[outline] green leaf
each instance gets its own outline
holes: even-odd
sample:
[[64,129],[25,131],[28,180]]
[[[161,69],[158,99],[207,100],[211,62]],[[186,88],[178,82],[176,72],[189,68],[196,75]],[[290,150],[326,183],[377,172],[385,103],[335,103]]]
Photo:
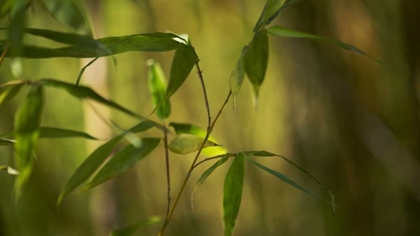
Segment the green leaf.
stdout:
[[[178,123],[172,122],[168,125],[173,127],[174,128],[177,135],[182,134],[189,134],[204,138],[205,138],[207,132],[203,129],[193,124],[185,123]],[[227,153],[227,150],[223,147],[219,145],[220,146],[210,146],[202,151],[202,155],[203,154],[207,156],[214,156],[223,154]],[[214,143],[218,143],[218,142],[211,134],[208,140]]]
[[19,173],[18,171],[9,166],[7,166],[1,165],[0,167],[0,171],[5,170],[8,174],[13,175],[18,175]]
[[0,88],[3,87],[5,87],[5,89],[1,91],[0,92],[0,105],[4,104],[8,102],[16,96],[19,92],[24,84],[24,82],[21,82],[19,83],[10,84],[6,86],[1,86]]
[[24,32],[32,35],[37,36],[43,37],[60,43],[72,45],[76,45],[86,47],[99,47],[98,42],[93,39],[92,36],[72,33],[66,33],[55,31],[44,29],[24,28]]
[[259,95],[259,88],[262,84],[264,80],[267,67],[268,63],[268,41],[267,30],[263,29],[255,33],[254,37],[245,53],[244,58],[245,71],[254,88],[254,94],[257,102]]
[[[96,42],[95,46],[88,47],[85,45],[76,45],[58,48],[49,48],[24,44],[23,48],[17,56],[28,58],[46,58],[63,57],[86,58],[104,57],[127,52],[142,51],[147,51],[160,52],[173,50],[177,48],[180,43],[176,40],[180,37],[171,33],[152,33],[148,34],[140,34],[118,37],[110,37],[93,40]],[[7,44],[8,43],[0,43],[0,51],[4,50]],[[13,56],[9,53],[6,53],[6,57]]]
[[224,235],[228,236],[232,235],[235,226],[241,203],[243,186],[245,170],[245,153],[239,153],[235,158],[225,178],[224,187],[223,201]]
[[143,138],[139,147],[136,147],[130,144],[117,153],[111,160],[107,162],[95,176],[83,189],[84,192],[103,183],[111,179],[124,172],[134,165],[138,161],[145,157],[152,151],[156,148],[159,143],[160,139],[156,138]]
[[[200,148],[204,140],[204,138],[195,135],[182,133],[178,135],[170,142],[168,146],[169,150],[173,152],[173,153],[182,154],[186,154],[198,151]],[[215,143],[208,140],[207,140],[203,148],[215,146],[219,145]]]
[[242,50],[241,55],[238,61],[237,62],[235,69],[232,72],[230,76],[230,86],[232,93],[234,96],[239,93],[240,89],[242,85],[245,74],[245,70],[244,61],[243,59],[246,52],[248,48],[248,46],[245,46]]
[[31,173],[33,166],[33,162],[39,135],[39,128],[42,115],[44,94],[42,85],[37,84],[30,86],[29,91],[21,106],[19,108],[15,117],[15,133],[16,141],[14,146],[17,169],[20,173],[15,183],[15,197],[16,201],[20,197],[23,185],[26,183]]
[[16,141],[9,139],[0,138],[0,146],[4,146],[11,145]]
[[303,187],[292,180],[288,177],[283,174],[269,168],[258,163],[251,159],[246,157],[246,160],[251,163],[265,171],[271,174],[288,184],[300,190],[313,197],[323,201],[333,206],[334,206],[334,203],[332,203],[309,190]]
[[145,131],[154,125],[149,121],[143,121],[138,124],[132,128],[108,141],[96,149],[93,153],[88,156],[85,160],[77,169],[67,182],[63,188],[58,199],[57,204],[59,205],[64,198],[73,193],[83,185],[98,169],[112,152],[117,145],[125,136],[131,132],[136,133],[140,132]]
[[101,96],[93,90],[91,88],[84,86],[79,86],[64,82],[56,80],[50,79],[42,79],[43,83],[47,86],[57,87],[58,88],[66,90],[69,93],[73,96],[74,96],[80,99],[91,99],[102,104],[112,108],[114,108],[118,110],[131,116],[136,117],[140,119],[146,119],[146,118],[135,113],[127,109],[111,100],[106,99]]
[[157,107],[156,113],[159,118],[164,120],[170,116],[171,110],[171,105],[169,99],[166,99],[166,79],[164,74],[160,65],[153,60],[149,60],[148,63],[149,67],[148,72],[148,80],[149,90],[152,96],[152,101],[155,110]]
[[[196,187],[196,189],[203,184],[208,177],[212,174],[214,170],[223,164],[227,161],[230,155],[228,154],[226,154],[219,160],[215,163],[203,173],[197,182]],[[194,191],[195,193],[195,190]]]
[[285,0],[267,0],[266,4],[255,26],[253,31],[256,32],[266,25],[270,24],[279,14],[289,7],[294,5],[300,2],[302,0],[290,0],[285,3]]
[[344,43],[340,41],[330,39],[315,35],[307,33],[297,31],[280,26],[276,26],[270,27],[270,28],[266,30],[271,34],[277,36],[288,38],[296,38],[309,39],[313,40],[327,43],[335,45],[341,48],[346,50],[351,51],[364,56],[380,64],[382,64],[377,60],[373,58],[361,50],[351,45]]
[[168,86],[166,92],[166,96],[168,100],[178,89],[179,89],[186,79],[194,66],[199,60],[197,56],[193,47],[180,43],[176,51],[173,59],[171,68],[170,73],[170,77]]
[[29,3],[28,0],[14,0],[11,9],[11,16],[12,16],[9,27],[8,36],[8,43],[10,44],[8,54],[12,57],[19,57],[23,50],[23,29],[26,23],[26,18],[25,14],[26,8]]
[[58,22],[67,27],[76,31],[79,31],[87,34],[92,35],[92,33],[88,23],[79,7],[81,7],[81,4],[76,4],[75,0],[42,0],[42,1],[51,14]]
[[156,224],[162,222],[164,219],[160,217],[155,216],[143,221],[136,223],[120,229],[114,231],[110,233],[110,236],[128,236],[132,235],[138,230],[141,228]]
[[74,138],[78,137],[83,138],[95,140],[97,140],[98,139],[86,133],[82,132],[65,129],[60,128],[48,127],[41,127],[40,130],[40,138]]
[[13,3],[14,0],[4,0],[0,1],[0,18],[10,13]]

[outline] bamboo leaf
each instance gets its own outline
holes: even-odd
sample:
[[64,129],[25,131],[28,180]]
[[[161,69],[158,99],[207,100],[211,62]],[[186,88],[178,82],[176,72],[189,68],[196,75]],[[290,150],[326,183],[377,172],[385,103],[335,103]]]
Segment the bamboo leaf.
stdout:
[[11,84],[7,86],[4,87],[6,88],[2,91],[0,91],[0,106],[8,102],[14,98],[19,92],[24,84],[23,82],[21,83]]
[[244,57],[245,54],[248,48],[248,46],[245,46],[242,50],[241,55],[238,61],[237,62],[235,69],[232,72],[230,76],[230,87],[232,92],[234,96],[239,93],[240,89],[242,85],[245,74]]
[[172,63],[169,82],[166,92],[166,98],[168,99],[179,89],[186,79],[194,66],[198,61],[198,57],[195,52],[194,48],[186,44],[180,43],[175,53]]
[[95,140],[97,140],[98,139],[86,133],[77,131],[59,128],[49,127],[41,127],[40,130],[40,138],[77,138],[77,137]]
[[263,29],[255,33],[254,37],[245,53],[244,58],[245,71],[249,79],[253,85],[255,98],[257,103],[259,94],[259,89],[262,84],[264,80],[267,67],[268,63],[268,41],[267,30]]
[[0,146],[4,146],[11,145],[15,143],[15,141],[10,139],[0,138]]
[[75,0],[42,0],[42,1],[51,14],[57,21],[63,25],[76,31],[79,31],[87,34],[92,35],[91,30],[85,16],[79,8],[81,4],[76,4]]
[[[187,154],[193,152],[195,152],[199,150],[204,140],[204,138],[195,135],[187,134],[183,133],[178,135],[170,142],[168,146],[169,150],[173,152],[173,153],[182,154]],[[203,148],[215,146],[219,145],[215,143],[208,140],[207,140]]]
[[224,235],[228,236],[232,235],[235,226],[241,203],[243,186],[245,170],[245,153],[239,153],[235,158],[225,178],[224,186],[223,201],[223,209],[224,231]]
[[169,99],[166,99],[166,79],[164,74],[160,65],[153,60],[149,60],[148,63],[149,66],[148,73],[149,90],[152,96],[152,100],[154,109],[156,109],[156,113],[159,118],[164,120],[170,116],[171,110],[171,105]]
[[311,39],[311,40],[323,42],[327,43],[332,44],[346,50],[351,51],[366,57],[378,63],[378,64],[382,64],[377,60],[373,58],[361,50],[349,44],[344,43],[340,41],[326,38],[319,36],[307,33],[297,31],[280,26],[276,26],[270,27],[270,28],[266,30],[271,34],[277,36],[288,38],[294,38]]
[[57,205],[60,205],[61,201],[66,197],[73,193],[86,183],[89,179],[99,168],[105,161],[115,148],[118,144],[124,137],[126,135],[130,133],[136,133],[145,131],[151,128],[154,124],[149,121],[143,121],[138,124],[125,132],[111,139],[99,147],[85,159],[85,160],[77,169],[67,182],[63,188],[57,201]]
[[[195,189],[196,187],[196,189],[203,184],[208,177],[212,174],[214,170],[223,164],[228,160],[229,156],[229,154],[226,154],[203,173],[197,182]],[[195,190],[194,191],[195,193]]]
[[128,226],[111,232],[110,235],[111,236],[130,236],[132,235],[141,228],[156,224],[162,222],[164,219],[160,217],[155,216],[143,221],[133,224]]
[[22,104],[17,111],[15,118],[15,133],[16,141],[14,146],[17,169],[20,173],[15,183],[15,199],[17,200],[21,196],[22,188],[27,181],[32,171],[33,165],[33,156],[35,155],[36,147],[39,135],[39,129],[43,108],[43,104],[44,94],[42,85],[37,84],[35,85],[31,85],[28,93]]
[[24,32],[32,35],[46,38],[53,41],[65,44],[73,45],[77,45],[83,47],[101,47],[99,46],[97,41],[93,39],[91,35],[87,35],[71,33],[66,33],[55,31],[44,29],[26,28],[25,27]]
[[289,7],[294,5],[300,2],[302,0],[290,0],[286,2],[285,0],[267,0],[266,4],[254,28],[254,32],[256,32],[266,25],[270,24],[278,15]]
[[156,138],[143,138],[141,143],[139,147],[130,144],[113,156],[111,160],[106,163],[99,171],[95,176],[83,189],[84,192],[103,183],[121,174],[130,168],[138,161],[142,159],[148,155],[152,151],[156,148],[159,143],[160,139]]
[[25,14],[26,8],[29,3],[28,0],[14,0],[11,7],[11,19],[8,32],[8,42],[10,45],[8,53],[12,57],[17,57],[21,54],[23,45],[22,46],[23,38],[23,29],[26,23],[26,18]]
[[246,160],[251,163],[265,171],[273,175],[279,179],[290,185],[313,197],[323,201],[333,206],[334,206],[334,203],[332,203],[309,190],[303,187],[292,180],[288,177],[281,173],[271,169],[258,163],[251,159],[246,157]]

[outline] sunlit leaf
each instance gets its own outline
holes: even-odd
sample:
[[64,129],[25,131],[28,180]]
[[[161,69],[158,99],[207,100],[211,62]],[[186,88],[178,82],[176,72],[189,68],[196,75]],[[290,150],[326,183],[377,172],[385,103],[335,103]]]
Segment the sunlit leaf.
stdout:
[[89,25],[82,12],[79,8],[81,4],[76,4],[74,0],[42,0],[42,1],[51,14],[57,21],[63,25],[76,31],[79,31],[88,34],[92,35]]
[[124,172],[130,168],[138,161],[145,157],[152,151],[156,148],[159,143],[160,139],[156,138],[143,138],[141,143],[139,147],[136,147],[130,144],[114,155],[111,160],[106,163],[98,172],[95,176],[83,189],[84,191],[88,190],[105,182],[111,179]]
[[1,165],[0,167],[0,171],[5,170],[8,174],[13,175],[18,175],[19,173],[18,171],[9,166],[7,166]]
[[194,66],[199,60],[197,56],[193,47],[180,43],[175,53],[171,66],[169,83],[166,92],[166,96],[168,100],[178,89],[179,89],[186,79]]
[[17,83],[15,84],[11,84],[1,91],[0,92],[0,105],[1,105],[8,102],[16,96],[19,92],[24,84],[25,83]]
[[[140,51],[147,51],[160,52],[173,50],[177,48],[180,43],[174,39],[179,39],[179,36],[171,33],[151,33],[149,34],[140,34],[117,37],[110,37],[93,40],[96,42],[95,47],[86,47],[86,45],[76,45],[58,48],[49,48],[24,44],[23,48],[17,56],[28,58],[43,58],[64,57],[87,58],[104,57],[127,52]],[[4,50],[7,44],[5,43],[0,43],[0,51]],[[6,53],[6,57],[12,56],[10,53]]]
[[254,28],[254,32],[256,32],[266,25],[270,24],[279,14],[289,7],[294,5],[301,1],[302,0],[288,0],[285,4],[285,0],[267,0],[266,4]]
[[246,160],[251,163],[265,171],[273,175],[279,179],[292,186],[302,191],[311,196],[319,199],[333,206],[334,206],[334,204],[327,200],[323,198],[309,190],[303,187],[292,180],[288,177],[281,173],[271,169],[263,165],[262,165],[255,161],[251,159],[246,157]]
[[131,116],[133,116],[141,119],[145,119],[145,117],[139,115],[127,109],[111,100],[106,99],[101,96],[92,89],[88,87],[84,86],[79,86],[72,84],[56,80],[48,79],[44,79],[42,80],[46,86],[50,86],[59,88],[63,89],[72,95],[80,99],[91,99],[102,104],[112,108],[114,108]]
[[263,30],[259,31],[255,34],[253,39],[250,44],[249,44],[244,56],[244,61],[245,71],[254,88],[254,94],[257,102],[259,95],[259,89],[262,84],[264,80],[267,67],[268,63],[268,39],[267,32],[264,28]]
[[[172,122],[168,125],[171,126],[175,129],[176,134],[190,134],[204,138],[205,137],[207,132],[203,129],[193,124],[185,123],[178,123]],[[227,153],[227,151],[224,147],[220,146],[209,146],[209,147],[203,150],[202,153],[203,154],[207,156],[214,156]],[[216,139],[214,137],[210,135],[209,139],[208,140],[214,143],[218,143]]]
[[73,193],[85,184],[89,179],[99,168],[104,163],[107,158],[112,152],[120,141],[124,138],[124,136],[131,132],[135,133],[145,131],[151,128],[154,124],[149,121],[143,121],[138,124],[132,128],[125,132],[113,138],[105,143],[99,147],[85,159],[85,160],[78,168],[73,175],[72,175],[63,188],[58,199],[58,206],[64,198]]
[[[168,147],[170,151],[174,153],[181,154],[185,154],[197,151],[199,150],[204,140],[202,137],[194,135],[183,133],[178,135],[170,142]],[[208,140],[207,140],[203,148],[215,146],[219,145],[215,143]]]
[[288,38],[298,38],[309,39],[313,40],[332,44],[337,46],[343,49],[354,52],[361,55],[365,56],[370,59],[380,64],[381,63],[377,60],[373,58],[361,50],[351,45],[336,40],[330,39],[315,35],[307,33],[297,31],[280,26],[276,25],[278,26],[274,26],[267,29],[268,33],[269,33],[273,35]]
[[164,74],[159,64],[153,60],[149,60],[148,63],[149,68],[148,71],[148,80],[149,90],[152,96],[152,102],[155,109],[157,106],[156,113],[159,118],[163,120],[169,117],[171,110],[171,105],[169,99],[166,99],[166,79]]
[[236,222],[239,211],[242,198],[242,194],[244,178],[245,170],[245,153],[239,153],[235,158],[225,178],[224,186],[223,199],[223,209],[224,231],[224,235],[228,236],[232,235]]
[[16,164],[17,168],[20,173],[15,183],[15,200],[20,197],[23,185],[26,183],[31,173],[33,166],[33,162],[39,135],[39,129],[43,108],[43,104],[44,94],[42,85],[36,84],[38,85],[32,85],[22,104],[17,111],[15,118],[15,135],[16,141],[14,146],[15,152]]
[[155,216],[143,221],[136,223],[120,229],[114,231],[110,233],[110,236],[130,236],[132,235],[141,228],[156,224],[162,222],[164,219],[160,217]]
[[4,146],[11,145],[16,141],[9,139],[0,138],[0,146]]

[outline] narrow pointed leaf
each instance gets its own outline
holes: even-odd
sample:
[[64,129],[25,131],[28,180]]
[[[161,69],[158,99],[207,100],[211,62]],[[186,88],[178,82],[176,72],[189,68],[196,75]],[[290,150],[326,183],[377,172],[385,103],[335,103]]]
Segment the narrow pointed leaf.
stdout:
[[72,95],[80,99],[91,99],[102,104],[107,106],[111,108],[114,108],[118,110],[131,116],[136,117],[141,119],[145,119],[145,117],[139,115],[127,109],[111,100],[106,99],[101,96],[92,89],[88,87],[84,86],[79,86],[72,84],[56,80],[48,79],[43,79],[44,84],[47,86],[57,87],[58,88],[63,89]]
[[79,31],[88,34],[92,34],[88,23],[85,16],[79,8],[81,4],[76,4],[74,0],[42,0],[42,1],[51,14],[58,22],[67,27],[75,31]]
[[140,132],[145,131],[152,127],[152,123],[149,121],[143,121],[138,124],[132,128],[121,134],[111,139],[99,147],[85,159],[85,160],[77,169],[67,182],[63,188],[58,199],[57,205],[59,205],[63,199],[73,193],[86,183],[105,161],[125,135],[131,132],[136,133]]
[[5,88],[4,90],[0,91],[0,105],[1,105],[8,102],[16,96],[19,92],[24,84],[22,83],[18,83],[16,84],[12,84],[6,87]]
[[15,183],[15,200],[20,197],[23,185],[26,183],[32,171],[35,152],[39,134],[39,129],[42,115],[44,94],[42,85],[32,85],[29,89],[29,91],[22,104],[17,111],[15,118],[15,134],[16,142],[14,146],[15,152],[16,164],[17,168],[20,173]]
[[[140,34],[117,37],[109,37],[94,40],[96,46],[76,45],[58,48],[51,48],[29,45],[24,44],[23,48],[17,56],[27,58],[46,58],[63,57],[86,58],[92,58],[109,56],[127,52],[142,51],[147,51],[160,52],[173,50],[177,48],[180,43],[176,39],[180,39],[177,35],[170,33],[152,33],[148,34]],[[0,52],[3,52],[7,44],[5,43],[0,43]],[[9,51],[5,57],[9,57],[13,56]]]
[[302,0],[267,0],[266,4],[254,28],[254,32],[256,32],[260,29],[266,25],[270,24],[278,15],[289,7],[294,5],[300,2]]
[[[177,135],[182,134],[189,134],[197,136],[204,138],[205,137],[207,132],[203,129],[196,125],[187,123],[178,123],[172,122],[168,125],[173,127],[174,128]],[[227,150],[223,147],[219,145],[220,146],[210,146],[202,151],[203,154],[207,156],[214,156],[223,154],[227,153]],[[211,134],[208,140],[214,143],[218,143],[218,142]]]
[[23,30],[26,23],[26,18],[25,13],[27,4],[29,4],[28,0],[14,0],[11,9],[11,19],[9,27],[8,36],[8,41],[10,45],[8,53],[12,57],[18,57],[22,52],[23,46],[22,41],[23,43]]
[[148,65],[149,65],[148,72],[148,80],[149,90],[152,96],[152,100],[154,109],[156,109],[156,114],[160,119],[164,120],[170,116],[171,110],[171,105],[169,99],[166,99],[166,79],[162,69],[160,65],[153,60],[149,60]]
[[186,79],[194,66],[198,61],[198,57],[193,47],[180,43],[175,53],[171,66],[169,83],[166,92],[166,96],[168,100],[178,89],[179,89]]
[[8,139],[0,138],[0,146],[5,146],[14,144],[15,141],[10,139]]
[[159,143],[160,139],[156,138],[143,138],[140,146],[136,147],[130,144],[117,153],[115,156],[102,167],[92,180],[83,189],[84,191],[88,190],[105,182],[121,174],[130,168],[138,161],[142,159],[148,155],[152,151],[156,148]]
[[249,45],[245,53],[244,58],[245,71],[254,88],[254,94],[257,100],[259,98],[258,94],[259,88],[262,84],[264,80],[267,67],[268,63],[268,40],[267,31],[264,29],[255,34],[253,39]]
[[245,46],[242,50],[241,55],[237,63],[235,68],[232,72],[230,76],[230,86],[232,93],[234,96],[239,93],[240,89],[242,85],[245,74],[245,70],[244,61],[243,59],[248,47],[249,46]]
[[224,186],[223,201],[223,209],[224,231],[224,235],[229,236],[233,233],[239,211],[242,198],[242,194],[244,178],[245,170],[245,153],[239,153],[235,158],[225,178]]
[[381,64],[379,61],[373,58],[361,50],[349,44],[344,43],[340,41],[326,38],[319,36],[307,33],[297,31],[280,26],[276,26],[270,27],[270,28],[266,30],[271,34],[277,36],[288,38],[295,38],[310,39],[316,41],[324,42],[327,43],[332,44],[346,50],[351,51],[366,57],[380,64]]
[[65,129],[60,128],[48,127],[41,127],[40,130],[40,138],[75,138],[79,137],[80,138],[84,138],[89,139],[96,140],[98,139],[86,133],[82,132]]
[[[187,134],[183,133],[178,135],[170,142],[168,147],[170,151],[174,153],[181,154],[186,154],[198,151],[200,148],[204,140],[204,138],[195,135]],[[203,148],[215,146],[217,146],[217,144],[208,140],[207,140]]]
[[281,173],[271,169],[263,165],[262,165],[255,161],[249,158],[246,158],[247,161],[251,163],[265,171],[269,173],[288,184],[315,198],[317,198],[333,206],[334,206],[334,204],[327,200],[323,198],[309,190],[303,187],[292,180],[288,177]]
[[229,154],[226,154],[219,160],[215,163],[203,173],[197,182],[196,187],[197,188],[203,184],[208,177],[212,174],[214,170],[223,164],[228,160],[229,156]]
[[32,35],[37,36],[43,37],[57,42],[65,44],[82,46],[87,47],[98,47],[100,46],[98,42],[93,39],[92,36],[72,33],[66,33],[55,31],[44,29],[26,28],[25,27],[24,32]]
[[141,228],[149,226],[162,222],[164,219],[160,217],[155,216],[143,221],[136,223],[120,229],[114,231],[110,233],[110,236],[130,236],[132,235]]

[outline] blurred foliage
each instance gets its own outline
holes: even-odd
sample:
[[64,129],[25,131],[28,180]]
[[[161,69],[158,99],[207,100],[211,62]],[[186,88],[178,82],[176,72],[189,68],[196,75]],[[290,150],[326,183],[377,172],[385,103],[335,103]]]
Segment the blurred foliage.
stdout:
[[[246,169],[242,200],[235,231],[239,235],[420,235],[420,186],[420,125],[419,120],[420,58],[419,3],[415,0],[383,1],[305,0],[283,12],[273,23],[299,31],[339,40],[354,45],[381,62],[383,66],[373,63],[365,57],[325,44],[299,39],[289,39],[269,36],[269,58],[264,83],[259,88],[259,110],[253,109],[251,84],[246,80],[236,98],[237,112],[226,109],[213,133],[221,145],[231,152],[265,149],[289,158],[322,181],[336,196],[337,209],[334,214],[329,205],[302,193],[251,166]],[[75,139],[39,139],[36,164],[21,200],[15,204],[11,201],[15,177],[0,170],[0,235],[106,235],[113,230],[140,222],[154,215],[164,215],[166,206],[166,183],[163,150],[158,150],[126,173],[92,190],[64,200],[60,209],[55,204],[60,191],[75,170],[102,141]],[[18,8],[15,24],[27,23],[29,27],[61,31],[90,32],[97,38],[170,31],[189,34],[200,60],[212,110],[219,108],[229,90],[229,78],[245,45],[249,43],[254,26],[266,1],[204,1],[190,0],[170,2],[161,0],[111,1],[85,0],[88,19],[92,27],[66,20],[54,21],[50,13],[55,1],[33,1],[33,6],[23,16]],[[159,62],[165,74],[169,75],[173,53],[131,52],[115,55],[115,64],[111,58],[100,58],[83,73],[82,83],[89,85],[101,94],[140,114],[149,114],[153,109],[148,88],[148,70],[146,62],[150,58]],[[191,206],[190,196],[200,175],[211,165],[202,164],[195,170],[165,235],[222,235],[223,176],[228,172],[228,165],[220,166],[195,193],[194,210]],[[91,109],[92,103],[82,103],[61,91],[49,90],[44,94],[46,103],[42,124],[46,126],[81,130],[102,140],[115,135]],[[169,122],[192,123],[205,127],[206,112],[198,79],[193,72],[171,100],[172,110]],[[25,59],[20,61],[23,79],[55,78],[75,84],[80,70],[91,60],[55,58],[40,60]],[[278,159],[260,157],[258,161],[282,172],[319,194],[322,189],[308,177]],[[26,91],[22,88],[17,97],[0,107],[0,134],[13,131],[13,118]],[[172,186],[175,192],[184,178],[193,156],[171,155]],[[101,115],[126,128],[136,125],[136,120],[122,113],[95,105]],[[32,45],[64,46],[60,43],[12,31],[18,46],[21,38]],[[6,58],[0,68],[0,84],[13,80],[13,61]],[[0,146],[0,166],[14,166],[12,146]],[[9,5],[0,5],[0,27],[7,27],[10,23],[5,11]],[[155,235],[159,228],[153,226],[139,230],[137,235]],[[146,131],[157,137],[162,136],[158,132]],[[273,8],[265,20],[271,20]],[[77,10],[81,1],[74,1]],[[11,33],[0,31],[1,36]],[[27,1],[20,1],[25,8]]]

